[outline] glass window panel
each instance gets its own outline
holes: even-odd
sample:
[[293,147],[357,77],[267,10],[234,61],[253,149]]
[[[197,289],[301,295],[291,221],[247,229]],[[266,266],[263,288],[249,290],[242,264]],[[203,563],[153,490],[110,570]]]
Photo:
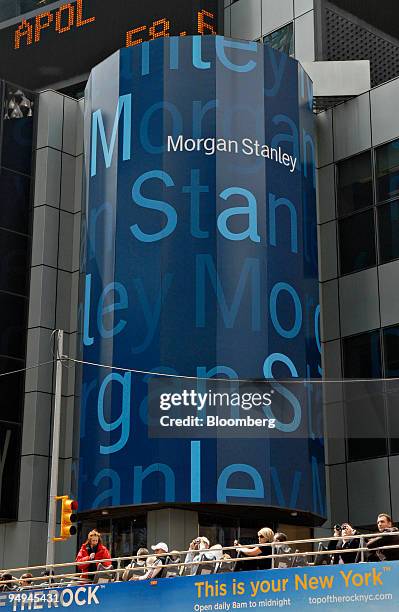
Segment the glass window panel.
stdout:
[[381,264],[385,263],[393,260],[399,258],[399,201],[396,201],[383,205],[377,208],[378,218],[379,250]]
[[0,3],[0,21],[5,21],[14,17],[17,15],[17,0],[2,0]]
[[399,196],[399,140],[395,141],[376,149],[376,170],[377,192],[377,200],[378,202]]
[[112,552],[113,556],[127,556],[136,554],[139,548],[147,548],[147,538],[146,515],[139,515],[134,518],[121,518],[113,520],[113,548]]
[[385,368],[385,378],[399,378],[399,326],[392,327],[383,329],[384,362]]
[[[11,374],[7,376],[0,376],[0,421],[9,421],[19,423],[22,417],[22,409],[24,394],[24,372],[15,374]],[[25,367],[25,360],[20,360],[0,357],[0,374],[19,370]]]
[[3,121],[3,136],[2,159],[2,165],[7,168],[27,175],[31,175],[32,165],[32,148],[33,126],[33,117],[24,117],[16,119],[8,119]]
[[199,526],[199,535],[207,537],[211,543],[219,543],[223,546],[230,546],[234,540],[239,538],[239,519],[235,517],[225,516],[220,516],[212,514],[201,513],[198,518]]
[[0,227],[17,231],[26,234],[30,234],[30,216],[31,212],[30,199],[30,191],[31,183],[29,177],[1,168],[0,171]]
[[337,193],[338,215],[341,216],[364,208],[372,205],[373,201],[372,171],[371,158],[371,152],[368,151],[337,164]]
[[338,222],[339,232],[339,244],[340,266],[341,274],[344,274],[364,269],[375,265],[376,261],[374,224],[374,209],[370,210],[342,219]]
[[387,436],[384,397],[382,393],[373,393],[345,403],[345,417],[347,432],[347,438],[348,460],[359,460],[383,456],[387,454]]
[[[352,438],[348,436],[347,440],[348,456],[348,460],[350,461],[375,458],[387,455],[387,438],[374,438],[370,437],[364,438]],[[369,415],[363,415],[366,417]]]
[[85,519],[78,524],[78,542],[86,541],[88,533],[95,528],[101,533],[103,542],[110,551],[113,557],[135,555],[140,547],[147,548],[147,514],[134,514],[131,510],[126,512],[130,517],[112,518],[102,520],[94,519]]
[[381,358],[380,339],[378,330],[342,339],[344,377],[353,379],[362,378],[378,378],[382,377]]
[[2,323],[0,327],[0,354],[6,356],[21,358],[25,358],[26,330],[27,304],[26,298],[15,296],[0,292],[0,319]]
[[[0,522],[13,520],[17,520],[18,506],[19,480],[21,445],[21,426],[0,422],[0,451],[2,454],[2,478],[0,481],[1,490],[0,491]],[[3,453],[7,445],[7,454]]]
[[1,0],[0,5],[0,22],[8,20],[21,14],[41,8],[45,5],[56,2],[54,0]]
[[27,296],[29,288],[28,285],[28,264],[30,244],[30,238],[8,231],[0,229],[0,290],[16,293]]
[[55,0],[19,0],[20,7],[19,9],[19,13],[21,14],[41,8],[45,5],[47,5],[55,2]]
[[393,386],[389,385],[388,389],[387,398],[388,425],[388,429],[390,445],[390,454],[399,454],[399,392],[397,382],[395,381]]
[[293,38],[293,24],[291,23],[267,35],[263,38],[263,42],[269,45],[273,48],[281,52],[283,52],[289,55],[293,55],[294,51]]

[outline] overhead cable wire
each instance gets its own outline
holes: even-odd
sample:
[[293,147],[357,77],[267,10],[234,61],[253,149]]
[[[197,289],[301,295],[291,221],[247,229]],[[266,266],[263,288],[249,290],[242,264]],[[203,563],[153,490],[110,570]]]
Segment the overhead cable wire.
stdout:
[[0,372],[0,377],[6,376],[18,373],[25,372],[29,370],[35,369],[48,364],[55,363],[56,360],[53,359],[51,360],[23,368],[12,371],[1,373]]
[[202,377],[176,374],[154,371],[143,370],[132,368],[121,367],[110,364],[104,364],[82,360],[70,357],[66,355],[62,355],[59,359],[70,361],[82,365],[86,365],[101,368],[126,372],[170,378],[175,378],[193,380],[204,380],[228,382],[255,382],[259,383],[263,382],[276,383],[301,383],[305,382],[314,383],[349,383],[360,382],[364,383],[369,382],[391,382],[399,381],[399,378],[365,378],[351,379],[347,378],[337,379],[309,378],[300,378],[300,377],[285,379],[277,379],[273,378],[265,379],[248,379],[232,378]]

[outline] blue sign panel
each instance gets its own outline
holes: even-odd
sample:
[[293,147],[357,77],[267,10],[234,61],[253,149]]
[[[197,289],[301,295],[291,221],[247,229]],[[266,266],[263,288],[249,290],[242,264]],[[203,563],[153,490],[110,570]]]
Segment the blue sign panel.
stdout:
[[311,423],[321,412],[310,392],[305,403],[281,383],[274,383],[275,390],[292,408],[287,421],[277,426],[291,432],[308,423],[309,436],[293,440],[203,439],[151,439],[147,428],[147,397],[154,372],[201,378],[254,379],[317,377],[320,373],[315,196],[315,161],[311,83],[297,61],[255,42],[239,42],[219,36],[164,38],[117,52],[93,70],[85,93],[86,211],[83,229],[83,359],[90,363],[110,365],[121,370],[87,365],[83,367],[79,508],[84,509],[154,502],[197,502],[272,505],[324,516],[324,472],[322,443],[311,433]]
[[365,610],[376,612],[383,610],[397,610],[399,605],[399,562],[353,564],[232,573],[190,577],[167,578],[156,581],[143,581],[74,587],[0,594],[0,604],[6,612],[16,612],[37,609],[48,609],[60,606],[79,611],[89,606],[98,612],[122,612],[127,609],[139,612],[161,609],[165,612],[196,612],[221,611],[230,612],[235,609],[261,609],[289,608],[295,610],[311,610],[319,607],[328,612],[346,610]]

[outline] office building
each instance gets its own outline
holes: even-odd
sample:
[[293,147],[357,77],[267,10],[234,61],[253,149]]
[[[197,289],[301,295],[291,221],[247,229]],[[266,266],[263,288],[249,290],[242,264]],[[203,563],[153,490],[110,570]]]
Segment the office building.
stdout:
[[[373,0],[241,0],[224,2],[224,34],[230,38],[267,43],[309,67],[314,62],[370,61],[370,85],[355,93],[332,78],[331,88],[315,98],[317,139],[317,202],[321,322],[320,333],[323,374],[327,379],[354,378],[396,378],[399,372],[399,202],[398,198],[399,122],[396,110],[399,87],[399,41],[395,4],[389,0],[377,11]],[[4,325],[1,357],[3,372],[51,361],[52,330],[59,327],[65,331],[65,355],[79,356],[78,309],[81,230],[83,203],[83,101],[72,97],[82,86],[82,73],[64,80],[46,74],[47,88],[14,86],[7,66],[7,80],[2,85],[1,148],[2,250],[9,254],[0,291]],[[0,420],[0,458],[7,456],[4,464],[0,532],[0,566],[10,567],[43,561],[46,540],[51,424],[55,368],[53,363],[28,370],[24,382],[17,373],[14,384],[3,386]],[[378,512],[388,512],[399,521],[398,458],[395,403],[388,396],[376,412],[371,402],[359,401],[348,416],[337,401],[337,412],[329,406],[326,421],[326,488],[327,492],[326,521],[321,527],[287,515],[282,523],[291,537],[330,533],[331,524],[347,520],[361,529],[373,526]],[[84,531],[95,524],[104,532],[117,555],[157,537],[185,542],[199,529],[214,539],[252,538],[254,509],[250,508],[240,516],[216,507],[203,511],[163,504],[159,507],[104,509],[81,516]],[[64,369],[60,491],[77,493],[78,430],[80,398],[76,398],[76,366],[70,362]],[[43,12],[42,3],[6,2],[0,15],[5,29],[16,28],[23,17],[32,22]],[[59,560],[73,557],[77,542],[72,539],[58,548]],[[350,437],[352,419],[364,422],[364,440]],[[9,474],[21,455],[20,475]],[[21,116],[6,117],[22,102]],[[60,2],[46,5],[48,11],[58,10]],[[275,528],[280,517],[267,515]],[[356,82],[356,64],[352,64],[353,78]],[[262,522],[261,509],[255,519]]]

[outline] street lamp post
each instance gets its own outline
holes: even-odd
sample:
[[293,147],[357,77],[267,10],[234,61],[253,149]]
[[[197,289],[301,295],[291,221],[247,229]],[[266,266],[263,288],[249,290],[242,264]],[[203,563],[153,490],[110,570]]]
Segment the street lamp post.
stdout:
[[46,564],[50,570],[55,560],[55,544],[54,540],[56,528],[56,500],[58,485],[59,457],[60,432],[61,412],[62,373],[63,339],[63,330],[56,330],[56,375],[54,405],[51,466],[50,479],[50,487],[48,517],[48,532],[47,541]]

